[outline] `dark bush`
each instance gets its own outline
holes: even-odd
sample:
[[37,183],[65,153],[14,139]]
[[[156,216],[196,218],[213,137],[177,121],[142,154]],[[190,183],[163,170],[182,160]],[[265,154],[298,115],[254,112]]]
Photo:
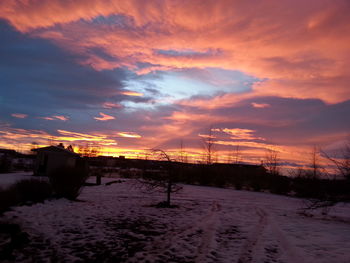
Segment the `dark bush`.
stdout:
[[32,202],[33,203],[37,202],[41,202],[51,197],[52,195],[52,189],[50,184],[46,181],[42,181],[35,179],[26,179],[18,182],[6,189],[0,189],[0,213],[1,213],[7,210],[12,206],[24,204],[28,202]]
[[320,179],[308,177],[298,177],[293,179],[292,189],[297,197],[306,198],[316,198],[322,195],[322,182]]
[[283,195],[287,195],[291,190],[291,185],[290,180],[288,177],[282,176],[272,176],[269,183],[269,189],[271,193]]
[[4,189],[0,189],[0,213],[1,213],[9,209],[10,207],[15,205],[19,203],[17,191],[14,187],[10,187],[12,188]]
[[258,192],[259,192],[263,189],[261,181],[257,180],[254,180],[250,182],[250,187],[251,187],[253,191]]
[[48,198],[53,195],[52,194],[52,188],[49,182],[47,181],[40,180],[36,179],[27,179],[17,182],[15,185],[18,195],[18,199],[22,202],[41,202]]
[[243,181],[238,181],[238,179],[235,183],[234,181],[234,186],[236,190],[242,190],[244,186]]
[[82,161],[77,167],[61,167],[55,170],[55,172],[51,173],[49,177],[55,196],[60,197],[66,198],[70,200],[75,200],[79,195],[85,182],[89,175],[88,173],[88,169],[87,165]]
[[120,177],[125,178],[139,178],[143,176],[143,171],[139,169],[131,169],[127,168],[129,169],[120,169],[118,172],[120,176]]
[[0,173],[7,173],[11,171],[11,161],[6,155],[0,157]]

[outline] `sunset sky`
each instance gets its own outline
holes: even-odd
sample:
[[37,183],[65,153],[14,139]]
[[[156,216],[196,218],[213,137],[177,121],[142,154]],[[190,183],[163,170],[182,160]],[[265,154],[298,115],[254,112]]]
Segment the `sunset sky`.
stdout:
[[145,149],[160,148],[176,155],[181,145],[194,162],[202,151],[202,143],[211,126],[219,161],[227,161],[239,145],[242,162],[260,163],[266,149],[277,149],[284,164],[295,167],[307,163],[313,146],[331,150],[340,147],[350,132],[350,0],[345,0],[168,0],[124,0],[3,0],[0,4],[0,147],[27,151],[35,143],[40,146],[57,143],[98,146],[103,154],[133,156],[142,155]]

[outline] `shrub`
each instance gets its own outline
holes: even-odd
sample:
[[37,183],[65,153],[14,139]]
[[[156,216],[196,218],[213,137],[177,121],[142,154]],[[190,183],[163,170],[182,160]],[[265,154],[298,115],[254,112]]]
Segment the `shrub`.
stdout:
[[293,183],[292,188],[295,193],[297,197],[306,198],[316,198],[321,196],[323,191],[322,190],[322,182],[320,179],[307,177],[298,177],[293,179]]
[[234,181],[234,186],[236,190],[242,190],[244,186],[243,181],[236,181],[235,183]]
[[250,183],[250,187],[251,187],[253,191],[258,192],[262,191],[263,187],[262,186],[262,182],[256,178],[254,179],[256,180],[252,180]]
[[35,179],[26,179],[18,182],[6,189],[0,189],[0,213],[1,213],[7,210],[12,206],[23,204],[29,202],[41,202],[51,197],[52,195],[52,190],[51,186],[48,182]]
[[126,168],[128,169],[120,169],[118,173],[119,173],[120,177],[125,178],[139,178],[143,176],[143,171],[139,169],[135,168],[130,168],[132,169]]
[[4,155],[0,157],[0,173],[7,173],[11,171],[11,162],[9,158]]
[[17,191],[19,197],[18,197],[21,202],[41,202],[53,195],[52,194],[52,188],[49,182],[41,180],[35,179],[27,179],[19,181],[15,185],[15,187]]
[[50,180],[54,193],[57,197],[61,197],[66,198],[70,200],[75,200],[79,195],[85,182],[88,177],[88,168],[86,163],[82,163],[76,167],[60,167],[54,172],[49,175]]
[[282,176],[276,175],[278,176],[272,176],[269,183],[269,189],[271,193],[277,194],[286,195],[291,191],[291,187],[290,180],[288,177]]
[[10,207],[19,203],[17,192],[15,188],[13,187],[6,189],[0,189],[0,213],[1,213],[9,209]]

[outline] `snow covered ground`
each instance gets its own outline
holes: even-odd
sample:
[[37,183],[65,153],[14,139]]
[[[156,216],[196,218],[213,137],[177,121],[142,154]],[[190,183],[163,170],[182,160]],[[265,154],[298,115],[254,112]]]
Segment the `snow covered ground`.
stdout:
[[302,200],[293,198],[268,194],[217,188],[185,185],[182,191],[174,195],[173,202],[178,208],[157,208],[153,205],[164,200],[164,194],[158,193],[151,194],[143,192],[133,180],[123,180],[123,182],[108,185],[85,187],[77,203],[66,200],[55,200],[31,206],[23,206],[6,213],[2,219],[20,224],[23,230],[29,234],[30,242],[23,248],[16,251],[16,262],[50,261],[57,262],[210,262],[272,262],[301,263],[305,262],[344,263],[350,262],[350,206],[339,206],[334,208],[328,216],[317,215],[305,216],[297,213],[303,204]]
[[14,173],[8,173],[4,174],[0,173],[0,188],[5,188],[13,184],[18,181],[22,180],[23,179],[28,179],[37,178],[39,177],[34,177],[32,176],[33,172],[18,172]]

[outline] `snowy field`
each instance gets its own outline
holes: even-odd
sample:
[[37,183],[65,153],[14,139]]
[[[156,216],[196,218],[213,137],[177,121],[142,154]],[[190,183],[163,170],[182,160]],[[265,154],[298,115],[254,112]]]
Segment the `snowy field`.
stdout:
[[1,174],[0,172],[0,188],[6,188],[14,183],[23,179],[27,179],[38,178],[32,176],[33,172],[16,172],[18,173],[13,173]]
[[305,216],[297,213],[304,203],[299,199],[267,194],[216,188],[184,185],[183,190],[174,196],[173,202],[178,208],[157,208],[152,205],[164,200],[164,194],[149,194],[142,191],[133,180],[123,180],[123,182],[108,185],[85,187],[77,203],[66,200],[55,200],[31,206],[23,206],[6,213],[2,219],[20,224],[23,230],[29,234],[30,243],[16,252],[16,262],[200,262],[238,262],[243,263],[280,262],[301,263],[305,262],[344,263],[350,262],[350,206],[336,206],[328,216],[317,215]]

